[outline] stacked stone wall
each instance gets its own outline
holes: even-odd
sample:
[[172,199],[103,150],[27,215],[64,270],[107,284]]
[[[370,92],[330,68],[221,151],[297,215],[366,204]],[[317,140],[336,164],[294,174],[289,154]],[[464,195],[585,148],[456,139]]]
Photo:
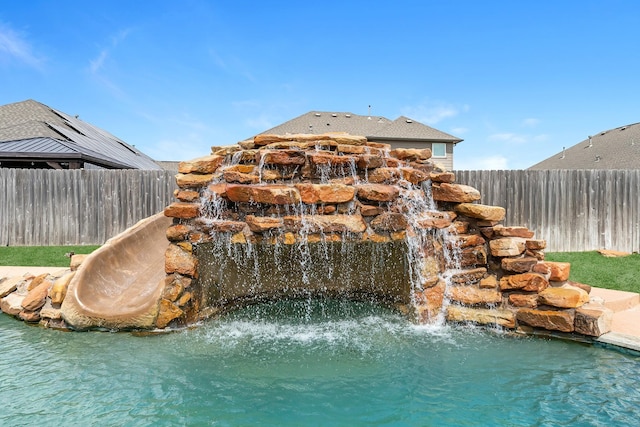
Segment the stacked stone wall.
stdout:
[[[179,188],[175,193],[177,201],[166,208],[165,214],[175,220],[166,235],[171,243],[166,255],[167,288],[174,286],[176,282],[198,282],[199,260],[193,250],[200,244],[226,238],[232,244],[296,244],[302,239],[312,242],[345,241],[385,243],[427,234],[439,237],[420,241],[420,283],[413,284],[410,307],[403,308],[413,313],[418,322],[431,322],[443,314],[449,322],[469,322],[529,330],[535,328],[597,336],[609,330],[611,312],[589,300],[589,287],[569,281],[570,264],[544,261],[545,240],[534,239],[534,233],[525,227],[503,225],[505,208],[478,204],[481,195],[475,188],[455,183],[455,176],[431,161],[431,150],[397,149],[357,136],[342,134],[319,135],[262,135],[229,147],[213,147],[210,155],[181,163],[176,180]],[[163,299],[161,309],[162,326],[184,323],[212,312],[201,297],[191,298],[180,307],[175,300]],[[419,199],[424,201],[418,213],[414,202]],[[202,290],[193,289],[194,295],[202,294]]]

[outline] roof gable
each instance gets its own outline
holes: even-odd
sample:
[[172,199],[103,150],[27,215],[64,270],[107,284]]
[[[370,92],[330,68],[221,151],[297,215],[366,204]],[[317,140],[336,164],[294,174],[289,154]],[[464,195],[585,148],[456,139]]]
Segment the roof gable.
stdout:
[[640,123],[636,123],[601,132],[582,141],[528,168],[537,170],[546,169],[640,169]]
[[311,111],[261,133],[262,134],[283,134],[344,132],[354,135],[363,135],[370,139],[404,139],[439,142],[459,142],[463,140],[403,116],[395,120],[390,120],[381,116],[366,116],[358,115],[348,112],[331,112]]
[[[156,169],[160,168],[153,160],[138,150],[104,130],[33,100],[27,100],[21,102],[0,106],[0,153],[10,156],[18,152],[25,154],[30,153],[35,157],[50,157],[56,153],[55,147],[66,146],[84,160],[107,168],[125,168]],[[61,144],[53,144],[56,140]]]

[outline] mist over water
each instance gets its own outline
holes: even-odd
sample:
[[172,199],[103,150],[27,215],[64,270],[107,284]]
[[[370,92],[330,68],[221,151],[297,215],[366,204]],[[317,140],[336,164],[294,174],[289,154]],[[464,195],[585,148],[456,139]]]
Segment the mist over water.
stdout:
[[67,333],[29,327],[6,316],[0,316],[1,379],[0,384],[0,425],[231,425],[318,425],[355,426],[386,425],[635,425],[639,414],[640,391],[637,386],[640,358],[572,342],[534,338],[516,338],[504,333],[460,326],[416,326],[397,313],[373,303],[308,299],[251,306],[195,328],[171,334],[140,337],[125,333]]

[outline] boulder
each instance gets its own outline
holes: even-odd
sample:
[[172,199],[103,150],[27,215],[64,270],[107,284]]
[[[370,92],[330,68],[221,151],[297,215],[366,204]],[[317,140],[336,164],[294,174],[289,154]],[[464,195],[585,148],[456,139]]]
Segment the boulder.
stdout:
[[478,284],[479,287],[485,289],[492,289],[497,288],[498,282],[496,277],[493,273],[481,279]]
[[282,218],[274,217],[258,217],[251,215],[247,215],[245,220],[251,231],[261,233],[270,230],[281,228],[283,227],[284,223]]
[[499,237],[512,237],[531,238],[535,234],[526,227],[518,226],[511,226],[507,227],[500,225],[495,225],[493,229],[494,236]]
[[229,184],[226,188],[226,194],[229,199],[234,202],[259,203],[281,205],[292,204],[296,204],[300,202],[300,195],[296,188],[283,185],[264,185],[258,186]]
[[460,184],[442,183],[434,183],[432,186],[432,196],[434,200],[439,201],[462,203],[466,203],[480,200],[481,196],[478,190],[469,186]]
[[417,220],[418,225],[423,228],[427,229],[432,228],[439,229],[443,229],[449,227],[453,222],[457,216],[456,212],[447,211],[427,211],[420,214]]
[[57,279],[49,291],[49,297],[52,304],[57,305],[61,305],[66,295],[69,284],[71,280],[74,276],[76,272],[70,272]]
[[365,170],[378,168],[383,166],[384,162],[382,157],[378,155],[366,154],[358,155],[356,164],[359,169]]
[[429,179],[434,182],[445,183],[451,183],[455,182],[455,174],[452,172],[431,172],[429,175]]
[[16,316],[23,310],[22,303],[26,295],[21,295],[14,292],[0,299],[0,310],[4,313],[8,314],[12,316]]
[[198,217],[199,213],[199,206],[198,204],[182,202],[175,202],[170,205],[164,209],[164,215],[168,217],[175,218],[187,219],[194,218]]
[[8,295],[16,290],[18,285],[25,280],[21,277],[9,277],[0,283],[0,299]]
[[225,170],[223,173],[223,178],[227,183],[248,184],[256,184],[260,182],[260,178],[257,174],[253,173],[247,173],[231,170]]
[[165,272],[168,274],[177,273],[193,277],[196,277],[197,273],[197,266],[198,262],[196,258],[192,253],[185,251],[176,245],[171,243],[167,248],[165,254]]
[[547,261],[543,262],[550,268],[550,274],[549,281],[561,282],[565,281],[569,279],[570,271],[570,263],[564,262],[556,262]]
[[46,297],[48,296],[49,290],[52,285],[49,281],[44,281],[36,287],[29,291],[24,299],[21,304],[24,310],[29,311],[35,311],[41,308],[45,303]]
[[556,311],[552,310],[542,310],[530,308],[523,308],[517,311],[516,317],[518,321],[530,326],[550,330],[555,330],[563,332],[574,332],[574,325],[575,311],[573,310]]
[[225,156],[215,155],[210,155],[208,156],[200,157],[192,160],[180,162],[178,168],[178,172],[182,174],[196,173],[203,174],[213,174],[222,164],[224,162]]
[[509,272],[522,273],[531,271],[534,266],[538,263],[537,259],[533,257],[519,257],[517,258],[502,258],[501,263],[502,269]]
[[198,188],[203,187],[210,183],[213,178],[213,174],[198,174],[192,173],[186,174],[178,173],[176,176],[176,182],[179,188],[183,189],[194,188]]
[[517,256],[521,254],[525,251],[525,239],[521,238],[513,237],[508,238],[501,238],[489,241],[491,255],[499,257],[504,257]]
[[431,150],[427,148],[423,149],[407,148],[397,148],[390,151],[389,155],[396,158],[400,160],[408,161],[423,160],[427,160],[431,158],[432,154]]
[[342,233],[346,232],[355,233],[363,233],[366,229],[366,225],[361,215],[349,215],[337,214],[335,215],[307,215],[303,217],[295,216],[287,216],[283,217],[284,228],[288,231],[297,232],[303,229],[309,233]]
[[190,232],[192,229],[191,227],[183,224],[178,224],[170,226],[167,230],[166,235],[168,241],[178,241],[187,240]]
[[515,317],[514,313],[508,310],[500,309],[475,308],[471,307],[465,307],[454,305],[447,306],[447,313],[446,317],[448,321],[455,322],[471,322],[484,325],[495,325],[510,328],[515,328]]
[[156,320],[156,324],[157,328],[163,329],[167,327],[170,322],[180,317],[184,314],[184,311],[171,301],[163,298],[160,302],[159,307],[158,315]]
[[574,324],[575,328],[575,332],[591,336],[598,337],[611,331],[614,312],[610,309],[600,305],[588,303],[584,305],[576,310]]
[[395,186],[380,184],[362,184],[356,186],[358,199],[377,202],[389,202],[395,200],[399,194],[399,189]]
[[554,307],[563,308],[576,308],[583,305],[589,301],[589,294],[580,288],[570,287],[559,287],[561,288],[551,287],[543,290],[539,293],[538,300],[539,304],[549,305]]
[[512,306],[517,307],[522,307],[533,308],[537,307],[538,303],[538,294],[532,293],[534,294],[521,294],[513,293],[508,296],[508,301]]
[[505,217],[506,211],[503,207],[486,205],[469,203],[461,203],[455,207],[455,211],[463,215],[485,221],[502,221]]
[[415,301],[416,313],[419,323],[433,323],[438,317],[442,310],[446,285],[444,281],[439,280],[435,285],[415,293]]
[[306,162],[305,152],[301,150],[271,150],[267,149],[263,150],[261,149],[256,152],[255,158],[257,164],[285,166],[303,166]]
[[527,250],[538,251],[538,250],[542,250],[546,248],[546,240],[533,240],[529,239],[525,241],[525,246]]
[[355,187],[342,184],[315,184],[303,183],[294,185],[300,193],[300,197],[303,203],[310,204],[339,203],[345,203],[353,200],[355,193]]
[[484,289],[474,286],[451,286],[448,290],[448,295],[451,300],[465,305],[482,305],[499,304],[502,300],[502,294],[498,291],[494,289]]
[[408,225],[407,220],[404,214],[392,212],[384,212],[377,216],[371,221],[370,225],[372,229],[378,232],[384,232],[405,230]]
[[539,292],[545,289],[549,286],[548,280],[542,275],[535,273],[524,273],[522,274],[518,274],[505,276],[500,279],[499,286],[502,291],[515,290],[519,290],[533,292]]
[[396,167],[392,167],[389,164],[389,159],[387,159],[387,167],[381,167],[373,170],[368,173],[368,181],[371,183],[376,183],[395,184],[402,176],[400,171]]

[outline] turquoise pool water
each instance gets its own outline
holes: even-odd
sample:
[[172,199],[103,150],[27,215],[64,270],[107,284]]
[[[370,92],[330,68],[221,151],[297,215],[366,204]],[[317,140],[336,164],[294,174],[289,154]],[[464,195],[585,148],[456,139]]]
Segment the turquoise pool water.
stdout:
[[638,425],[640,414],[640,358],[613,351],[570,342],[532,338],[514,338],[500,333],[470,328],[433,328],[410,325],[402,316],[377,306],[363,303],[300,301],[250,307],[194,329],[166,335],[139,337],[124,333],[68,333],[27,326],[4,315],[0,315],[0,425],[7,426],[148,426],[198,425],[235,426],[415,426],[480,425],[495,426],[570,425],[583,426]]

